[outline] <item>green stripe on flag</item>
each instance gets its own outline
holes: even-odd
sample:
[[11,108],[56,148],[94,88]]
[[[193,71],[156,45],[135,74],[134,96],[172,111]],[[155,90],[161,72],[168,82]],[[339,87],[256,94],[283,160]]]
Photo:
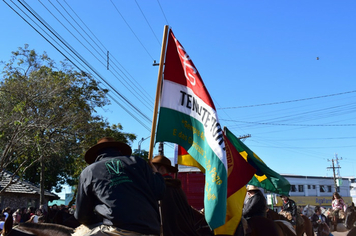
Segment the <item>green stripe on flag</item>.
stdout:
[[283,195],[289,195],[290,187],[290,183],[282,176],[271,169],[252,151],[239,139],[232,133],[226,128],[226,135],[231,142],[244,158],[246,158],[248,162],[257,170],[255,175],[249,182],[249,184],[260,187],[271,192],[276,193]]
[[[206,141],[204,133],[204,125],[193,117],[172,109],[161,107],[157,129],[156,138],[156,142],[168,141],[169,142],[176,143],[183,147],[199,164],[205,168],[206,181],[204,199],[205,213],[205,217],[208,222],[213,222],[209,225],[213,229],[217,228],[225,223],[227,188],[227,174],[226,169],[223,163],[213,151]],[[216,219],[218,215],[222,215],[221,219]]]

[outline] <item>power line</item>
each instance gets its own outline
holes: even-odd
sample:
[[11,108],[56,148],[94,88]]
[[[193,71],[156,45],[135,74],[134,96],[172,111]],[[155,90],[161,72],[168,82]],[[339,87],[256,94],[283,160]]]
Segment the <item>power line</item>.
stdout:
[[151,31],[155,37],[159,45],[160,46],[161,46],[161,42],[160,41],[153,30],[150,24],[142,10],[137,1],[138,0],[135,0],[135,2],[144,18],[148,25],[151,30]]
[[[145,115],[121,94],[114,88],[95,70],[84,58],[77,54],[73,48],[58,36],[55,32],[56,31],[52,31],[48,25],[44,24],[44,20],[43,22],[38,15],[37,17],[36,14],[38,14],[33,12],[22,3],[20,2],[21,5],[28,11],[52,34],[65,46],[78,58],[103,81],[118,95],[127,103],[139,114],[143,117],[149,122],[151,123],[151,120]],[[69,61],[76,67],[81,71],[84,71],[81,69],[71,60],[60,50],[32,25],[13,8],[6,2],[4,1],[10,8],[14,11],[27,23],[59,52]],[[27,17],[33,21],[24,11],[11,0],[12,3],[24,13]],[[42,30],[43,30],[40,26],[36,23],[37,26]],[[51,38],[55,43],[55,41],[51,36]],[[133,117],[137,120],[140,120],[135,117]]]
[[[80,40],[60,21],[46,6],[41,3],[47,10],[74,38],[88,51],[104,66],[106,64],[99,60],[99,58],[94,55],[92,51],[83,44],[81,40]],[[98,54],[102,56],[102,60],[103,58],[105,61],[105,57],[98,52],[93,46],[77,29],[58,9],[57,7],[53,5],[51,1],[49,1],[52,5],[60,14],[76,31]],[[146,106],[146,108],[151,109],[153,108],[148,106],[150,105],[147,105],[147,99],[144,99],[141,95],[141,93],[136,93],[132,92],[133,95]],[[127,83],[127,85],[120,80],[117,76],[117,75],[110,71],[118,80],[124,87],[128,89],[128,91],[134,91],[134,89],[131,85],[135,83]],[[70,16],[74,22],[78,24],[73,17]],[[114,71],[122,78],[123,78],[115,69]],[[66,9],[64,9],[67,14],[70,15]],[[121,71],[121,69],[117,67],[120,71]],[[62,8],[64,7],[61,4]],[[129,86],[130,88],[127,87]],[[131,88],[132,90],[129,89]]]
[[327,126],[334,127],[343,127],[352,126],[356,126],[356,124],[285,124],[281,123],[263,122],[256,122],[246,121],[232,120],[220,119],[221,121],[225,121],[238,122],[251,124],[264,125],[284,126],[298,126],[315,127],[329,127]]
[[248,108],[251,107],[263,106],[272,105],[281,104],[295,102],[303,101],[308,100],[323,98],[328,97],[337,96],[351,93],[355,93],[356,91],[356,90],[352,90],[354,91],[350,91],[339,93],[326,95],[314,97],[298,99],[294,100],[284,101],[278,102],[266,103],[262,104],[248,105],[232,107],[227,107],[219,108],[219,110],[228,109]]
[[157,0],[157,2],[165,19],[167,23],[167,25],[169,25],[168,20],[166,17],[166,16],[160,3],[159,0]]
[[128,23],[123,16],[116,6],[113,2],[114,1],[110,0],[113,5],[114,6],[116,10],[122,18],[131,31],[139,42],[144,49],[151,58],[153,62],[154,59],[148,51],[146,47],[143,44],[136,34]]
[[[149,95],[145,89],[137,82],[133,76],[129,74],[129,73],[119,61],[111,54],[110,57],[110,62],[111,60],[113,66],[111,67],[116,73],[118,75],[128,84],[131,88],[133,90],[129,90],[135,97],[143,103],[146,103],[146,107],[151,111],[153,110],[152,105],[153,104],[148,102],[153,100],[153,98],[149,96]],[[102,52],[104,55],[108,50],[103,44],[90,29],[76,13],[70,6],[65,0],[65,2],[67,5],[76,16],[82,23],[85,27],[95,38],[101,45],[104,49],[104,51],[80,25],[72,16],[69,12],[64,9],[67,13],[82,30],[95,44]],[[123,76],[120,75],[114,68],[118,69],[122,74]],[[117,76],[113,74],[119,81],[119,82],[123,84],[123,83]],[[127,83],[127,81],[131,81],[132,79],[135,83]],[[139,93],[135,93],[135,91],[142,91]],[[114,63],[111,59],[112,57],[115,61]],[[136,88],[133,88],[130,86],[134,86]],[[130,75],[130,78],[126,75]],[[62,4],[62,8],[64,8]],[[84,36],[83,38],[86,40]],[[139,96],[140,98],[136,97]],[[92,45],[91,46],[94,48]],[[127,80],[124,79],[126,78]]]

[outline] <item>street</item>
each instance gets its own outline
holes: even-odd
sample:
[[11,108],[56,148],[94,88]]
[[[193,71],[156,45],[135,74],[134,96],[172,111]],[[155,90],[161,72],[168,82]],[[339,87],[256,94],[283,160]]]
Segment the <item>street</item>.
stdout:
[[[342,232],[335,232],[337,231],[330,232],[335,236],[346,236],[348,234],[349,230],[348,231]],[[356,235],[352,235],[355,236],[356,236]]]

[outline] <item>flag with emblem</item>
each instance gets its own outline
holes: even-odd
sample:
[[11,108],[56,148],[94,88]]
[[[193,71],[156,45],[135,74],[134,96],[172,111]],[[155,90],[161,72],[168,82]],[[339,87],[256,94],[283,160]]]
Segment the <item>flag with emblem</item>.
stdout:
[[168,35],[168,41],[164,67],[163,80],[158,123],[155,142],[161,142],[165,141],[178,144],[184,148],[205,170],[205,185],[204,198],[205,218],[211,229],[215,229],[225,223],[227,191],[227,165],[223,133],[214,104],[195,66],[187,53],[170,29]]
[[227,206],[226,221],[224,225],[214,230],[215,235],[234,235],[238,225],[241,219],[242,215],[243,206],[246,194],[246,189],[245,185],[250,181],[256,171],[256,169],[249,164],[240,154],[225,135],[224,136],[226,150],[226,154],[228,166],[228,177]]
[[289,195],[290,188],[290,184],[288,180],[287,180],[282,176],[271,169],[252,151],[239,139],[230,131],[226,127],[225,133],[228,138],[237,150],[245,159],[250,164],[256,169],[256,173],[249,182],[249,184],[260,187],[271,192],[276,193],[283,195]]

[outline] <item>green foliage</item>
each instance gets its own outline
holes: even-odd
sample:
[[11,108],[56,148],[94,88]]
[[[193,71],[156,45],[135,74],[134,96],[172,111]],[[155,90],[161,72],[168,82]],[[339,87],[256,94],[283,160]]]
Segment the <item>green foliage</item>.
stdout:
[[149,152],[144,150],[142,150],[134,149],[133,152],[132,156],[133,154],[133,156],[137,156],[142,158],[147,161],[148,161],[148,156]]
[[60,190],[62,184],[67,183],[74,186],[81,170],[86,166],[83,157],[85,151],[102,137],[107,136],[114,136],[117,140],[128,143],[136,139],[135,135],[122,132],[123,128],[120,124],[110,126],[104,118],[95,114],[95,109],[110,104],[106,96],[108,91],[100,88],[98,82],[93,79],[86,73],[76,71],[64,61],[59,66],[45,54],[39,55],[33,50],[28,49],[28,44],[14,52],[12,58],[4,66],[0,83],[0,170],[7,169],[35,183],[40,183],[40,163],[43,164],[45,173],[44,186],[47,190]]

